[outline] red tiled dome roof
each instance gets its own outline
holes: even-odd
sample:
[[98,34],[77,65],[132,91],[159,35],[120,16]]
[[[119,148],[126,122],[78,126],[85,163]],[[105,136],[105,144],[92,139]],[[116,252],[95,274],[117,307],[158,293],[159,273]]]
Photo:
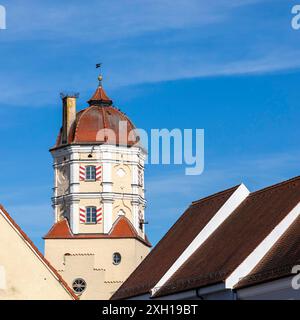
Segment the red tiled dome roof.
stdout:
[[[88,101],[89,105],[86,109],[79,111],[76,116],[76,119],[68,134],[68,144],[91,144],[95,143],[100,144],[107,144],[131,146],[139,142],[139,138],[134,131],[135,127],[129,118],[122,112],[114,106],[112,101],[106,94],[103,88],[99,86],[91,99]],[[61,130],[56,143],[56,147],[63,145],[62,142],[62,130]],[[122,129],[118,128],[122,121]],[[134,132],[131,135],[130,132]]]

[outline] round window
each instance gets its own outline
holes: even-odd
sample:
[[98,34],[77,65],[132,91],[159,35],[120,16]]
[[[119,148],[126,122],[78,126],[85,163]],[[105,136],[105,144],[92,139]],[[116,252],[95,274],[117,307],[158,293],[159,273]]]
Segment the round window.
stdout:
[[82,279],[75,279],[73,282],[72,287],[74,291],[74,292],[79,294],[83,292],[86,288],[86,282]]
[[116,253],[113,254],[113,264],[116,265],[120,264],[121,260],[121,254],[116,252]]

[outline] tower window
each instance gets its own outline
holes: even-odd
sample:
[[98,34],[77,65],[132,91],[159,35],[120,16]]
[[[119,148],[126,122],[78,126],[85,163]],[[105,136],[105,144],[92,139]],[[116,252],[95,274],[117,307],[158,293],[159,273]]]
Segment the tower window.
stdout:
[[86,223],[93,224],[97,222],[96,213],[96,207],[87,207],[86,210]]
[[117,252],[116,251],[113,255],[113,264],[115,265],[119,265],[121,262],[121,254]]
[[95,181],[96,179],[96,167],[94,166],[86,166],[86,180],[91,181]]
[[75,279],[72,284],[72,287],[75,293],[80,294],[86,289],[86,284],[85,280],[78,278],[79,279]]

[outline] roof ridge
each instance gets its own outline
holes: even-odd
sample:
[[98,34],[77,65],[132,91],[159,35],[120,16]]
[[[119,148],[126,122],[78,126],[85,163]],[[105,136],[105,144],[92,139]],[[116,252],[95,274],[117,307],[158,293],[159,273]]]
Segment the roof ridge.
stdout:
[[44,239],[49,238],[49,234],[50,236],[51,234],[55,228],[57,228],[58,225],[61,225],[66,224],[66,225],[71,236],[73,236],[73,233],[71,229],[67,218],[65,216],[63,219],[56,222],[55,222],[47,233],[43,238]]
[[101,101],[106,103],[110,105],[114,102],[109,98],[104,89],[102,85],[99,85],[93,95],[88,101],[88,102],[91,106],[92,102],[94,102]]
[[120,221],[124,220],[128,225],[131,231],[136,235],[138,235],[134,227],[130,221],[129,219],[124,216],[120,215],[115,221],[112,226],[109,232],[109,234],[113,234],[112,233],[114,229],[118,224]]
[[[128,218],[124,217],[123,217],[126,222],[128,225],[132,234],[130,235],[117,235],[111,234],[113,227],[111,229],[109,233],[105,234],[100,234],[104,237],[98,237],[99,233],[86,233],[74,234],[71,229],[67,218],[65,218],[53,224],[53,225],[48,232],[43,238],[44,239],[77,239],[75,238],[82,239],[96,238],[99,239],[106,239],[110,237],[113,239],[122,238],[133,238],[141,242],[150,247],[152,247],[152,246],[147,237],[145,235],[145,239],[138,234],[135,228]],[[66,235],[61,234],[59,235],[51,235],[51,233],[59,224],[63,225],[63,223],[67,225],[68,230],[68,234]],[[122,219],[117,219],[114,223],[116,226],[116,222],[121,220]]]
[[300,180],[300,176],[296,176],[296,177],[291,178],[287,180],[285,180],[267,187],[257,190],[253,192],[251,192],[249,196],[253,196],[257,194],[258,194],[274,189],[279,188],[296,181]]
[[233,187],[217,192],[211,195],[205,197],[198,200],[192,201],[191,205],[189,206],[194,206],[192,205],[197,204],[204,201],[209,200],[215,197],[217,197],[221,195],[229,192],[235,189],[236,189],[244,183],[241,183],[241,184],[233,186]]

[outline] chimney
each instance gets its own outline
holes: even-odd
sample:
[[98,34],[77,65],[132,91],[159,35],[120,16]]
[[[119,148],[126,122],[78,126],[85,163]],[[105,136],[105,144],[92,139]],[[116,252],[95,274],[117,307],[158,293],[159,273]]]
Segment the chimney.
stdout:
[[75,95],[66,95],[62,94],[61,97],[62,97],[63,107],[63,120],[62,139],[62,143],[66,145],[69,141],[70,128],[71,128],[76,119],[76,100],[78,96],[77,94]]

